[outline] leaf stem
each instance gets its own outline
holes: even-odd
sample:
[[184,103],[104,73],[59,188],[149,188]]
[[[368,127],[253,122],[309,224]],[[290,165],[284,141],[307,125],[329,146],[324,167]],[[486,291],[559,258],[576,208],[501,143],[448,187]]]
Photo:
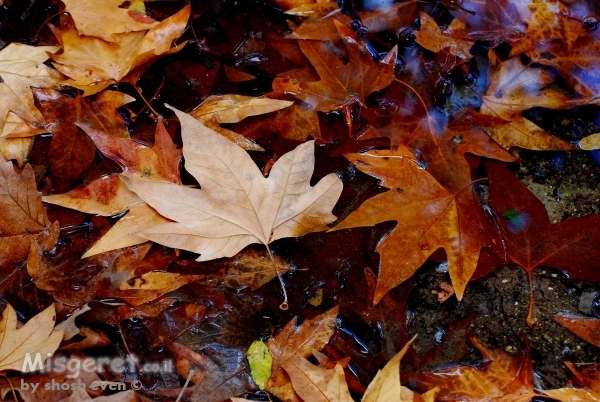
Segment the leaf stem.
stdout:
[[175,402],[179,402],[181,399],[183,395],[185,390],[189,384],[193,375],[195,375],[195,370],[191,369],[188,374],[188,376]]
[[284,311],[288,310],[289,306],[288,302],[288,298],[286,288],[282,278],[282,276],[278,268],[277,262],[272,254],[270,249],[268,245],[266,245],[266,248],[268,252],[269,257],[277,274],[280,283],[284,298],[284,301],[280,304],[279,308]]

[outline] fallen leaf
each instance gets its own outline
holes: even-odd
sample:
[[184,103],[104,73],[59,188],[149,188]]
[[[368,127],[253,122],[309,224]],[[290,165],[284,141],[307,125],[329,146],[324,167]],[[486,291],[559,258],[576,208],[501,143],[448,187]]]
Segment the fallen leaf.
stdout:
[[297,356],[289,360],[283,362],[282,366],[290,376],[291,382],[296,392],[304,401],[327,402],[353,402],[346,383],[343,369],[340,363],[336,364],[334,369],[327,369],[316,366],[311,363],[303,357]]
[[264,390],[271,375],[272,369],[272,356],[267,346],[263,341],[257,340],[251,344],[246,354],[249,364],[251,377],[261,390]]
[[570,331],[587,342],[588,342],[600,348],[600,319],[578,316],[560,314],[552,317],[552,319],[562,325]]
[[126,214],[122,217],[105,233],[101,239],[97,241],[94,245],[81,256],[82,259],[91,257],[105,252],[145,243],[149,240],[147,238],[133,235],[148,228],[169,222],[169,220],[165,218],[144,202],[140,202],[131,206]]
[[394,79],[394,72],[397,49],[392,49],[383,60],[376,64],[363,42],[348,28],[335,20],[335,25],[346,47],[349,58],[348,63],[344,64],[331,50],[326,43],[315,41],[301,41],[300,46],[303,52],[322,79],[317,82],[304,82],[300,84],[301,90],[297,97],[301,100],[313,106],[315,110],[327,112],[338,109],[350,102],[357,101],[362,105],[369,94],[387,87]]
[[200,254],[198,261],[232,256],[251,243],[261,243],[267,246],[271,242],[280,238],[301,236],[309,232],[322,230],[336,218],[330,212],[342,191],[342,181],[334,174],[327,175],[314,188],[309,185],[314,163],[313,142],[308,142],[280,158],[272,168],[269,178],[265,178],[246,152],[222,136],[207,128],[192,117],[173,108],[181,123],[184,155],[186,168],[202,186],[201,190],[170,184],[137,179],[127,176],[123,177],[128,187],[162,215],[174,221],[145,230],[138,235],[169,247],[180,248]]
[[[523,65],[518,58],[511,58],[501,63],[492,60],[492,72],[490,78],[490,85],[482,99],[481,113],[500,118],[510,122],[506,124],[484,129],[493,139],[506,149],[515,146],[535,150],[574,150],[574,146],[550,134],[522,116],[521,112],[536,106],[554,109],[566,109],[586,103],[579,99],[572,99],[559,92],[545,87],[553,82],[555,77],[550,70]],[[490,56],[493,60],[496,56]]]
[[12,112],[8,112],[4,126],[0,133],[0,153],[6,161],[12,160],[16,160],[19,166],[23,166],[33,145],[34,140],[33,136],[47,132],[48,131],[39,124],[35,124],[27,121]]
[[218,273],[209,276],[207,280],[201,282],[202,284],[211,285],[219,285],[222,283],[229,288],[241,289],[247,287],[252,291],[256,290],[272,280],[279,274],[284,274],[292,269],[282,258],[276,255],[272,256],[275,261],[275,265],[266,251],[251,247],[247,247],[230,259],[224,260],[219,260],[214,263],[217,267],[224,266]]
[[293,388],[287,375],[281,368],[282,364],[296,357],[308,357],[312,354],[313,350],[320,350],[326,345],[333,334],[336,319],[339,311],[338,307],[334,307],[326,312],[312,319],[306,320],[299,326],[295,319],[291,321],[275,336],[268,339],[267,344],[273,358],[272,374],[267,385],[266,390],[281,399],[287,401],[300,401]]
[[403,382],[423,391],[435,388],[440,388],[434,400],[439,401],[504,401],[525,402],[536,396],[533,389],[533,371],[528,349],[524,352],[514,355],[507,354],[502,351],[493,351],[486,348],[478,340],[471,338],[473,345],[482,353],[483,363],[475,367],[466,365],[437,370],[432,372],[410,373],[402,373]]
[[555,68],[562,77],[572,86],[575,91],[584,96],[596,96],[600,94],[600,90],[598,64],[600,60],[600,45],[597,39],[587,37],[579,39],[573,49],[567,50],[565,46],[557,42],[544,47],[544,51],[538,55],[533,61]]
[[600,134],[594,134],[583,138],[579,143],[579,147],[584,150],[591,150],[600,149]]
[[106,156],[117,163],[126,174],[157,180],[164,180],[176,183],[181,183],[180,176],[180,163],[182,156],[182,151],[174,144],[165,127],[163,121],[159,118],[156,129],[154,146],[150,148],[128,139],[119,138],[81,123],[76,124],[94,141],[97,148]]
[[63,337],[63,331],[54,331],[54,325],[56,318],[53,304],[31,319],[24,325],[20,328],[17,328],[17,318],[15,310],[8,304],[7,304],[0,320],[0,371],[7,370],[15,370],[23,372],[30,372],[34,370],[33,365],[24,364],[28,355],[33,363],[37,355],[42,356],[42,360],[56,351]]
[[466,60],[472,58],[470,50],[474,43],[474,41],[453,38],[450,36],[454,30],[464,29],[464,23],[455,18],[446,29],[445,31],[442,31],[433,18],[421,11],[420,18],[421,26],[419,31],[415,32],[416,39],[417,43],[426,49],[435,53],[445,49],[450,53]]
[[112,91],[104,91],[94,100],[77,96],[72,98],[52,89],[40,89],[34,88],[33,93],[45,119],[48,123],[47,128],[54,135],[48,153],[49,166],[54,180],[56,192],[61,193],[69,189],[73,183],[92,162],[95,156],[95,148],[93,142],[82,130],[72,127],[76,123],[84,123],[96,129],[104,131],[121,138],[129,138],[129,133],[122,116],[118,113],[117,109],[135,99],[123,93]]
[[400,365],[400,361],[416,337],[416,334],[385,366],[382,370],[379,370],[367,388],[367,389],[360,402],[377,402],[414,400],[412,397],[409,399],[402,397],[406,394],[410,394],[413,392],[401,385],[399,378],[401,370]]
[[519,265],[527,272],[530,285],[530,303],[528,321],[531,325],[535,322],[533,318],[533,295],[531,277],[533,270],[540,266],[554,267],[566,271],[572,279],[599,280],[595,273],[600,266],[600,257],[594,244],[600,233],[600,214],[571,219],[555,224],[551,223],[544,204],[502,164],[489,161],[486,164],[490,186],[490,204],[498,216],[505,247],[505,252],[509,262]]
[[69,318],[68,318],[59,324],[55,326],[55,330],[65,331],[64,332],[63,340],[68,340],[80,333],[80,329],[76,326],[75,321],[78,316],[92,309],[86,304],[85,304],[72,313]]
[[34,172],[30,165],[26,165],[21,174],[15,173],[12,162],[0,161],[0,202],[2,206],[0,224],[0,266],[23,258],[27,255],[31,242],[51,225],[43,205],[41,194],[37,191]]
[[466,286],[475,270],[481,248],[489,245],[491,238],[485,230],[478,225],[473,225],[473,206],[471,197],[464,199],[460,192],[453,194],[444,189],[429,173],[421,168],[410,151],[403,146],[396,151],[373,151],[362,154],[352,154],[344,155],[360,170],[381,180],[381,185],[391,190],[369,199],[331,230],[337,230],[355,227],[372,226],[378,223],[388,221],[398,221],[395,229],[382,239],[375,250],[381,255],[378,281],[373,302],[378,303],[387,292],[412,276],[431,254],[439,248],[443,248],[447,256],[450,276],[458,300],[462,299]]
[[242,135],[238,134],[233,131],[221,127],[220,124],[227,123],[237,123],[251,116],[261,115],[289,107],[293,102],[274,99],[260,98],[238,95],[224,95],[222,96],[212,96],[207,99],[190,113],[192,117],[196,118],[199,122],[224,136],[234,143],[247,150],[259,151],[263,149],[259,146]]
[[573,363],[566,362],[567,367],[574,373],[575,377],[570,383],[569,385],[575,385],[578,387],[567,387],[558,389],[546,390],[540,390],[540,392],[552,398],[562,402],[596,402],[600,400],[600,370],[598,364],[593,365],[580,372],[577,369]]
[[130,191],[120,179],[118,175],[114,174],[93,181],[83,187],[75,189],[63,194],[44,196],[42,200],[48,203],[58,205],[86,213],[107,216],[115,215],[124,211],[131,206],[142,201],[136,194]]
[[570,52],[573,48],[576,41],[579,37],[587,36],[588,32],[582,22],[570,17],[568,7],[559,1],[531,0],[522,3],[527,6],[520,9],[528,12],[522,13],[523,20],[527,22],[527,30],[525,36],[515,43],[510,52],[509,57],[540,47],[554,40],[561,40]]
[[164,54],[179,51],[179,47],[171,47],[172,42],[183,33],[190,15],[190,6],[186,6],[177,13],[154,26],[147,32],[120,33],[112,35],[112,43],[94,37],[80,36],[76,30],[68,28],[64,30],[52,29],[63,49],[63,53],[51,55],[54,67],[69,78],[65,83],[85,91],[85,95],[90,95],[98,92],[110,85],[119,82],[130,72]]
[[296,356],[307,357],[311,355],[313,350],[321,350],[329,340],[334,330],[335,323],[338,313],[338,308],[334,307],[326,312],[312,319],[306,320],[300,325],[297,325],[297,321],[294,319],[287,324],[278,334],[266,341],[274,360],[273,367],[273,372],[276,372],[283,363]]
[[69,13],[73,19],[77,28],[78,32],[82,35],[97,37],[109,42],[114,42],[113,34],[147,30],[155,26],[158,22],[140,12],[131,11],[127,9],[118,7],[123,3],[121,0],[110,0],[100,3],[84,0],[61,0],[65,5],[64,11]]
[[11,43],[0,51],[0,75],[2,79],[0,86],[0,96],[2,100],[0,107],[0,132],[3,132],[10,111],[26,121],[42,123],[44,118],[35,105],[30,87],[48,88],[57,84],[62,76],[43,64],[48,58],[47,52],[54,52],[59,48],[52,46],[31,46],[15,43]]

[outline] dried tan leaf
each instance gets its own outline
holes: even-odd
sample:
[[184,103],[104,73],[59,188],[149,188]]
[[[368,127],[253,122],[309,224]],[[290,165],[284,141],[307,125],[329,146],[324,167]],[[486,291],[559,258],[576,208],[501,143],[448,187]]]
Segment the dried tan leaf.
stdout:
[[101,2],[85,0],[61,0],[65,5],[65,12],[70,13],[80,34],[100,38],[108,42],[114,42],[113,34],[147,30],[155,26],[158,22],[138,12],[133,12],[125,8],[118,7],[124,2],[121,0],[105,0]]
[[281,100],[238,95],[225,95],[221,96],[211,96],[195,109],[190,114],[204,125],[212,129],[246,150],[264,150],[259,146],[243,136],[220,126],[220,124],[227,123],[236,123],[250,116],[255,116],[264,114],[286,108],[294,103],[293,102]]
[[43,122],[43,117],[35,106],[34,99],[29,87],[50,87],[58,83],[61,77],[58,73],[43,64],[48,58],[47,52],[55,52],[59,48],[52,46],[30,46],[17,43],[11,43],[0,51],[0,75],[2,79],[0,86],[0,125],[0,132],[4,133],[4,128],[9,112],[13,112],[21,118],[30,122]]
[[313,142],[308,142],[281,157],[273,166],[269,178],[265,178],[247,153],[238,146],[200,123],[187,114],[173,108],[181,123],[184,155],[186,169],[201,183],[201,190],[174,184],[157,182],[124,176],[124,180],[130,189],[165,217],[174,221],[144,230],[138,235],[169,247],[184,249],[201,254],[197,261],[204,261],[234,255],[250,243],[261,243],[266,246],[271,242],[280,238],[301,236],[307,233],[327,229],[326,224],[336,219],[330,212],[341,194],[342,182],[335,174],[329,174],[312,188],[310,184],[314,163]]
[[30,355],[32,363],[38,353],[44,361],[48,354],[52,355],[56,351],[63,337],[64,331],[54,331],[54,324],[56,319],[54,305],[53,304],[31,319],[24,325],[17,330],[17,319],[15,310],[9,305],[7,305],[0,320],[0,371],[7,370],[15,370],[25,372],[31,372],[34,368],[24,364],[26,355]]

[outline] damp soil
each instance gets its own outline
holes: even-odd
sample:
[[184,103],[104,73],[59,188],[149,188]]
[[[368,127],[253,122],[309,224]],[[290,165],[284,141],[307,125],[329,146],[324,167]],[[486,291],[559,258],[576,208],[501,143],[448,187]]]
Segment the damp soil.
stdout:
[[[413,278],[391,291],[377,307],[370,304],[379,258],[374,249],[381,238],[395,226],[389,222],[375,226],[277,241],[272,246],[274,252],[287,260],[295,270],[285,276],[290,302],[287,312],[279,309],[283,294],[276,279],[254,292],[192,283],[171,294],[180,303],[193,303],[205,306],[207,312],[200,323],[180,333],[168,333],[173,324],[150,319],[131,319],[118,326],[107,324],[101,305],[94,304],[95,312],[82,317],[86,324],[105,331],[116,349],[123,352],[123,338],[139,356],[163,356],[166,350],[156,346],[155,328],[164,328],[164,333],[195,350],[229,357],[235,369],[245,369],[243,353],[253,339],[270,337],[294,317],[311,318],[336,305],[341,306],[337,329],[325,351],[335,358],[351,356],[350,372],[359,381],[350,388],[357,393],[412,335],[418,333],[415,351],[402,362],[408,369],[429,370],[451,364],[477,362],[481,356],[465,339],[476,337],[487,347],[520,354],[529,344],[537,388],[560,388],[572,377],[563,362],[568,360],[582,367],[600,361],[600,349],[581,340],[551,319],[557,313],[583,314],[600,318],[600,284],[568,279],[562,272],[549,268],[539,268],[533,272],[536,327],[527,327],[529,288],[524,270],[511,265],[470,283],[460,304],[454,297],[439,303],[440,283],[451,281],[443,263],[429,263],[417,271]],[[192,42],[181,52],[163,58],[150,67],[139,82],[145,94],[156,94],[151,101],[157,110],[171,116],[161,105],[166,102],[186,111],[195,107],[211,93],[233,93],[257,96],[268,92],[274,75],[290,67],[268,62],[254,64],[231,52],[251,32],[286,32],[287,26],[282,12],[261,2],[228,2],[216,1],[194,2],[194,32],[188,31],[184,38]],[[600,156],[593,152],[520,152],[521,161],[509,167],[545,204],[553,222],[600,212]],[[367,199],[384,191],[374,179],[361,173],[343,158],[330,156],[344,143],[347,128],[341,114],[319,115],[323,136],[331,141],[317,146],[314,182],[332,171],[344,179],[345,189],[334,213],[342,218]],[[0,46],[15,41],[33,44],[55,43],[48,28],[35,33],[46,19],[59,11],[59,1],[5,1],[0,13],[2,25]],[[599,131],[600,113],[596,106],[561,112],[532,109],[527,117],[553,134],[572,141]],[[90,246],[115,219],[97,218],[50,206],[49,217],[76,228],[64,242],[65,253]],[[129,105],[138,118],[126,120],[134,139],[152,141],[154,124],[141,100]],[[31,287],[28,294],[18,292],[1,295],[29,316],[49,303],[48,295]],[[37,137],[29,161],[36,170],[41,191],[49,191],[47,154],[50,138]],[[274,134],[257,139],[267,152],[252,154],[259,167],[273,156],[292,149],[297,143]],[[196,255],[184,252],[168,267],[171,272],[210,274],[212,265],[192,262]],[[228,82],[219,65],[239,68],[258,77],[251,82],[235,84]],[[163,18],[184,5],[184,1],[147,3],[154,17]],[[99,154],[84,180],[92,180],[103,172],[119,170]],[[142,378],[147,390],[183,384],[182,378]],[[217,53],[205,54],[197,38],[206,38]],[[22,269],[11,281],[28,280]],[[154,252],[173,253],[154,245]],[[259,393],[246,397],[263,398]],[[175,314],[180,304],[169,310]],[[137,94],[124,86],[119,89]]]

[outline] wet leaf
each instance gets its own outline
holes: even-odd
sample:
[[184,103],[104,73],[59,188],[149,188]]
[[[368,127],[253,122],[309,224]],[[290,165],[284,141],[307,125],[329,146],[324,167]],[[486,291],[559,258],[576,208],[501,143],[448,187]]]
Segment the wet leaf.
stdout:
[[289,107],[293,102],[274,99],[249,97],[238,95],[226,95],[222,96],[211,96],[189,114],[195,118],[204,125],[224,136],[234,143],[247,150],[259,151],[263,149],[243,136],[220,126],[220,124],[227,123],[237,123],[245,119],[250,116],[255,116],[264,114]]
[[[490,161],[486,163],[490,184],[490,204],[498,217],[506,247],[504,251],[509,262],[519,265],[528,273],[531,291],[531,272],[539,266],[553,267],[566,271],[571,278],[579,278],[588,280],[599,279],[595,273],[600,264],[600,257],[593,244],[600,234],[600,215],[594,215],[571,219],[555,224],[551,223],[544,205],[534,194],[501,164]],[[528,319],[532,324],[532,298],[530,294],[530,309]]]
[[406,147],[401,147],[396,151],[373,151],[362,154],[351,154],[345,155],[358,169],[381,180],[381,185],[391,190],[369,199],[331,230],[337,230],[355,227],[370,226],[387,221],[394,221],[398,222],[394,230],[382,239],[376,249],[381,255],[378,280],[373,302],[377,304],[387,292],[412,276],[434,251],[442,247],[445,251],[448,259],[450,275],[458,301],[462,299],[465,288],[477,265],[480,249],[491,243],[491,237],[478,226],[465,224],[472,221],[473,210],[472,199],[461,196],[461,192],[453,194],[444,189],[427,171],[421,169],[413,154]]
[[565,315],[556,315],[552,318],[555,321],[567,328],[567,329],[586,341],[600,348],[600,319],[579,316]]
[[311,105],[318,111],[330,111],[338,109],[349,102],[356,101],[363,104],[370,93],[387,87],[394,79],[394,69],[397,50],[393,49],[382,61],[376,64],[369,52],[359,38],[347,27],[336,21],[335,25],[348,51],[349,60],[346,65],[332,52],[327,44],[315,41],[300,41],[300,47],[319,75],[321,80],[317,82],[304,82],[300,84],[301,90],[298,96],[299,99]]
[[473,338],[472,343],[481,353],[483,357],[483,363],[475,367],[466,365],[437,370],[432,372],[414,373],[402,373],[403,382],[420,390],[426,390],[438,387],[439,389],[435,401],[479,401],[483,399],[502,401],[529,401],[536,396],[533,389],[533,372],[528,351],[513,355],[508,354],[501,351],[495,351],[487,349],[477,340]]
[[[424,12],[420,12],[421,29],[415,33],[417,43],[428,50],[436,53],[444,49],[448,49],[449,53],[460,57],[466,60],[471,58],[470,50],[474,42],[466,40],[453,38],[440,29],[434,19]],[[446,29],[450,34],[455,30],[459,30],[464,29],[464,23],[455,18]]]
[[558,389],[546,390],[540,390],[540,392],[552,398],[562,402],[583,401],[589,401],[594,402],[600,400],[600,371],[597,363],[580,372],[577,369],[573,363],[565,363],[570,370],[574,373],[575,377],[570,385],[575,385],[578,387],[567,387]]

